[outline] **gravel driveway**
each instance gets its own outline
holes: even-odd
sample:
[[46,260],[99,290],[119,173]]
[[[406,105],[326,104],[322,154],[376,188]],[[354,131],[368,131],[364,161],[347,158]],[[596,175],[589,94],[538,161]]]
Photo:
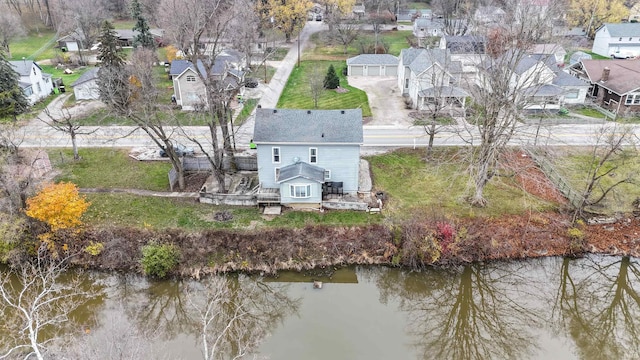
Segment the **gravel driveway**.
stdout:
[[367,92],[370,107],[373,115],[371,121],[366,122],[366,125],[392,125],[405,128],[412,125],[412,122],[408,115],[411,110],[405,108],[402,96],[398,88],[396,77],[386,77],[348,76],[348,84]]

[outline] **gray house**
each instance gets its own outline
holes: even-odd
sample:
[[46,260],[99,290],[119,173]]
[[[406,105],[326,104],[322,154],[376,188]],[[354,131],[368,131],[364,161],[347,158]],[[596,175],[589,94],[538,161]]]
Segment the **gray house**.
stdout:
[[258,171],[260,186],[258,194],[258,202],[267,203],[278,203],[289,206],[320,207],[324,196],[331,194],[356,194],[358,190],[360,145],[363,141],[362,114],[361,109],[335,110],[314,110],[264,109],[258,108],[255,115],[254,142],[257,146]]

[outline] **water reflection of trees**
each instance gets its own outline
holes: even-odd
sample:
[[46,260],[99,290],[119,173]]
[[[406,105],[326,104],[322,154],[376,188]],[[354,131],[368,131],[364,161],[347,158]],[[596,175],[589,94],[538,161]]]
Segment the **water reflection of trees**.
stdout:
[[149,282],[140,278],[123,278],[114,288],[114,297],[120,299],[128,316],[149,338],[172,339],[180,334],[189,335],[203,344],[206,340],[209,350],[215,343],[217,356],[210,355],[206,358],[233,358],[221,353],[246,353],[263,339],[279,322],[299,308],[299,300],[290,299],[286,294],[286,285],[265,283],[257,279],[241,276],[208,277],[200,281],[173,281]]
[[397,297],[401,309],[408,313],[408,331],[415,339],[415,345],[424,359],[474,359],[523,358],[525,354],[534,349],[533,336],[529,332],[539,320],[539,316],[521,303],[528,295],[524,288],[520,269],[514,264],[502,266],[494,264],[490,268],[479,265],[470,265],[454,271],[428,271],[417,273],[411,273],[396,271],[387,271],[380,275],[378,282],[381,293],[381,300],[385,303],[393,297]]
[[593,257],[579,261],[564,259],[560,271],[560,280],[555,299],[554,316],[556,323],[574,339],[580,357],[584,359],[640,359],[640,297],[638,291],[640,284],[640,268],[637,260],[626,257]]

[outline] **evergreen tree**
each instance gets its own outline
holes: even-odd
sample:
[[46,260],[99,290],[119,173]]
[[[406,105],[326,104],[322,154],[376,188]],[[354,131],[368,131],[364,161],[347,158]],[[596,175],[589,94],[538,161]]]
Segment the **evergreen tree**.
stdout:
[[19,85],[19,75],[13,68],[5,56],[4,52],[0,51],[0,118],[11,117],[15,120],[17,115],[25,112],[28,108],[29,104],[27,99]]
[[101,67],[98,73],[98,77],[97,81],[100,100],[117,113],[122,114],[126,113],[128,107],[130,95],[129,78],[128,72],[125,66],[125,57],[122,51],[117,44],[117,36],[111,23],[106,20],[103,24],[100,39],[99,53],[97,59],[101,61]]
[[327,89],[336,89],[340,84],[340,80],[336,73],[335,69],[333,65],[330,65],[324,80],[324,87]]
[[132,18],[136,20],[136,23],[133,28],[134,31],[138,31],[133,40],[133,47],[136,48],[139,46],[149,49],[155,49],[156,44],[154,39],[150,31],[148,23],[146,19],[143,15],[141,5],[138,0],[132,0],[131,6]]
[[118,38],[113,26],[109,21],[104,21],[99,39],[100,42],[99,51],[97,58],[101,63],[103,67],[119,67],[124,66],[125,56],[122,50],[117,44]]

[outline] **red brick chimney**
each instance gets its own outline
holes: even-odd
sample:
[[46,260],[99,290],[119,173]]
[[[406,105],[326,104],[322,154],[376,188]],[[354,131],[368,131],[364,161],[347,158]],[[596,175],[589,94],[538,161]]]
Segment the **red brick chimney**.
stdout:
[[604,67],[602,72],[601,81],[604,82],[608,81],[610,73],[610,68],[608,67]]

